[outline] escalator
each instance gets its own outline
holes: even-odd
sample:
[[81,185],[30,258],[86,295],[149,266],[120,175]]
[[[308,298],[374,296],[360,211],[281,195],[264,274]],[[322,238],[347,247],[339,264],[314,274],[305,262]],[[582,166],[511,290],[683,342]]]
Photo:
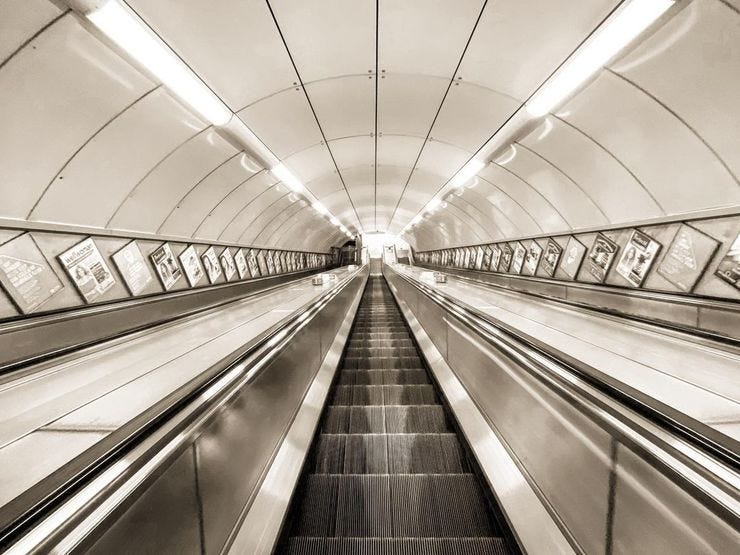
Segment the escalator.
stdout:
[[337,377],[290,509],[278,551],[295,555],[332,553],[383,554],[471,554],[482,555],[511,553],[512,549],[476,469],[441,401],[384,278],[370,276]]

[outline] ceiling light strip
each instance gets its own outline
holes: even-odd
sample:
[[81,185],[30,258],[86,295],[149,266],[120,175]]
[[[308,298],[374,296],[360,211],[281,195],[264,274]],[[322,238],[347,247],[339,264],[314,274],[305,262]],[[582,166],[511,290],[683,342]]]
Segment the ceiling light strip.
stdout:
[[421,221],[422,214],[434,211],[439,205],[443,196],[452,189],[462,189],[486,164],[488,159],[503,148],[510,146],[513,135],[534,118],[545,116],[559,106],[654,23],[670,8],[675,4],[675,0],[631,0],[624,3],[606,20],[591,35],[562,65],[553,75],[548,78],[510,118],[436,194],[402,230],[402,235]]
[[124,3],[117,0],[108,0],[102,3],[95,0],[69,0],[70,7],[81,14],[118,47],[165,86],[170,91],[206,121],[223,131],[258,159],[260,163],[291,190],[305,197],[319,214],[330,219],[331,223],[347,235],[352,236],[344,225],[327,210],[301,182],[242,121],[133,10]]

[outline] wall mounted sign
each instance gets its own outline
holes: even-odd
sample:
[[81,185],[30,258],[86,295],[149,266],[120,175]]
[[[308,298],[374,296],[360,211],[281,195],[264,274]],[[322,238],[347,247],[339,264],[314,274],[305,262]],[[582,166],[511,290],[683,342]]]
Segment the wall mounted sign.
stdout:
[[244,253],[244,249],[239,248],[236,252],[234,256],[234,260],[238,273],[240,281],[249,278],[249,271]]
[[563,251],[559,244],[554,239],[549,238],[547,242],[541,262],[541,266],[545,272],[550,277],[554,277],[557,266]]
[[220,263],[224,273],[226,281],[231,281],[237,272],[236,266],[230,249],[228,247],[223,250],[219,256]]
[[111,256],[113,260],[131,294],[136,295],[140,294],[154,279],[149,267],[136,241],[132,241]]
[[113,275],[98,249],[92,238],[87,238],[58,256],[60,262],[72,280],[84,300],[88,303],[93,302],[114,286],[115,282]]
[[0,282],[19,311],[23,314],[31,314],[65,287],[29,233],[25,233],[0,246]]
[[267,274],[271,276],[276,274],[275,266],[273,258],[273,251],[263,251],[267,269]]
[[476,251],[475,268],[477,270],[481,270],[483,262],[484,256],[484,251],[483,247],[477,247]]
[[203,254],[201,258],[210,283],[213,284],[221,276],[222,272],[214,247],[210,246]]
[[574,237],[570,236],[566,245],[560,266],[564,273],[570,278],[575,280],[577,276],[586,253],[587,249],[581,242]]
[[588,255],[588,272],[600,283],[604,282],[607,274],[612,265],[617,253],[619,249],[618,245],[604,235],[600,233],[596,236],[593,245]]
[[165,290],[170,290],[182,276],[182,272],[173,254],[169,244],[165,243],[157,249],[151,253],[150,257],[161,282]]
[[499,271],[499,266],[502,256],[502,249],[494,244],[491,248],[491,259],[489,267],[490,271],[494,272]]
[[633,230],[632,234],[627,244],[624,249],[616,269],[617,273],[626,279],[633,287],[640,287],[648,273],[660,250],[661,245],[646,234],[638,230]]
[[738,235],[720,262],[715,273],[718,277],[737,288],[740,289],[740,233]]
[[269,272],[266,260],[266,252],[261,250],[257,249],[257,258],[259,269],[261,276],[265,277],[269,275]]
[[513,254],[515,252],[509,243],[504,243],[501,248],[502,250],[501,259],[499,264],[498,271],[505,273],[510,271]]
[[534,240],[532,240],[528,250],[527,250],[524,267],[526,275],[534,276],[538,267],[543,250],[541,246]]
[[190,245],[179,255],[179,259],[184,272],[190,286],[194,287],[202,280],[205,275],[205,272],[194,246]]
[[514,248],[513,255],[511,263],[511,273],[517,274],[521,274],[522,269],[527,251],[527,249],[519,242],[517,242]]
[[481,269],[487,271],[490,269],[492,254],[492,245],[486,245],[484,252],[483,260],[481,264]]

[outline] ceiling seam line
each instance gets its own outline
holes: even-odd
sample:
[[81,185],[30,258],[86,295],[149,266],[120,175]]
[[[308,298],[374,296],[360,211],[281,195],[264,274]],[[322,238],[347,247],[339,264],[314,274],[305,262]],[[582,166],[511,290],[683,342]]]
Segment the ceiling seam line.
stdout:
[[[302,207],[296,203],[283,210],[275,217],[270,220],[260,231],[255,238],[255,241],[259,240],[267,231],[268,233],[264,238],[265,244],[270,245],[270,239],[276,230],[281,226],[294,214],[303,207]],[[277,227],[269,231],[271,225],[275,224],[277,221]],[[281,221],[280,218],[284,218]]]
[[[475,152],[466,162],[461,168],[471,161],[480,150],[498,133],[507,125],[519,111],[550,78],[557,73],[573,55],[627,0],[622,0],[609,11],[595,26],[573,49],[541,83],[534,90],[522,103],[520,107],[509,115],[506,119]],[[435,192],[434,197],[450,182],[452,178],[450,178]],[[424,207],[415,214],[415,216],[422,212]]]
[[227,222],[218,235],[216,239],[220,241],[222,237],[226,231],[237,219],[240,216],[256,201],[261,197],[274,189],[277,190],[276,188],[280,182],[275,182],[268,187],[264,190],[253,197],[237,211],[235,215]]
[[[305,208],[305,206],[298,205],[296,209],[289,213],[289,215],[280,222],[273,230],[269,232],[265,239],[266,243],[271,244],[277,244],[273,242],[275,234],[279,232],[282,227],[292,218],[299,212]],[[263,230],[260,234],[265,232]]]
[[379,93],[379,82],[380,78],[379,71],[379,0],[376,0],[375,43],[375,103],[374,126],[374,218],[375,232],[378,232],[377,209],[378,164],[378,115]]
[[[543,232],[542,228],[536,218],[519,202],[512,196],[504,190],[491,180],[481,176],[479,176],[482,181],[484,181],[507,198],[521,209],[532,221],[539,230]],[[497,206],[495,204],[491,203],[493,206]],[[504,211],[500,207],[499,210]]]
[[[208,218],[212,216],[214,211],[220,207],[225,201],[231,195],[253,178],[258,176],[267,170],[261,170],[241,182],[240,182],[230,190],[218,201],[212,207],[199,223],[190,238],[195,237]],[[253,200],[264,193],[260,193],[251,200]],[[231,219],[227,224],[227,225],[231,223]],[[267,190],[273,186],[269,186]]]
[[357,218],[361,230],[364,231],[364,227],[358,213],[354,203],[335,159],[317,115],[304,84],[304,83],[288,45],[269,0],[265,0],[269,11],[283,43],[287,54],[296,74],[299,83],[313,115],[320,133],[341,181],[347,193],[348,198]]
[[231,156],[230,156],[214,167],[205,175],[200,179],[187,191],[177,201],[158,227],[156,233],[160,235],[162,229],[170,218],[190,194],[207,179],[226,164],[244,152],[242,151],[238,151]]
[[489,0],[485,0],[481,8],[463,49],[449,81],[446,89],[424,140],[404,186],[392,213],[388,223],[388,228],[390,229],[396,214],[415,169],[428,141],[434,126],[442,109],[457,74],[477,28]]
[[[495,204],[487,199],[485,196],[479,193],[472,189],[469,189],[470,194],[480,198],[482,202],[485,201],[490,204],[492,209],[499,213],[509,224],[519,232],[521,231],[518,225],[507,215],[505,211]],[[478,211],[482,213],[482,211],[462,196],[457,198],[459,198],[472,205],[475,206]],[[494,220],[493,225],[501,231],[503,236],[503,231],[498,224]]]
[[[237,242],[242,242],[242,239],[246,233],[250,230],[258,219],[262,217],[272,208],[291,194],[290,190],[279,197],[262,210],[261,214],[256,218],[250,221],[242,231],[239,236]],[[264,228],[260,228],[260,230]],[[255,236],[252,240],[254,240]]]
[[0,70],[32,42],[71,11],[71,10],[68,6],[67,9],[55,17],[39,29],[30,37],[24,41],[0,63]]
[[153,88],[148,90],[128,104],[110,118],[84,141],[67,159],[43,190],[27,214],[26,219],[31,220],[34,212],[50,189],[58,179],[60,175],[83,149],[112,123],[136,104],[151,94],[159,89],[162,85],[158,85]]

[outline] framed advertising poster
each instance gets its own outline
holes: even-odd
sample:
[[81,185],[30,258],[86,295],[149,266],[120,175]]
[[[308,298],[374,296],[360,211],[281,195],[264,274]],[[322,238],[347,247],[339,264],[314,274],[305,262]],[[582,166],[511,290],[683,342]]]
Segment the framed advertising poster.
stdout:
[[484,254],[484,250],[483,247],[477,247],[476,250],[475,265],[475,269],[480,271],[483,263]]
[[265,251],[265,259],[267,267],[268,273],[269,276],[275,275],[276,271],[275,264],[273,257],[273,251]]
[[492,254],[492,245],[486,245],[484,251],[483,260],[481,264],[481,269],[487,271],[490,269],[491,260]]
[[220,277],[222,272],[214,247],[210,246],[203,254],[201,257],[204,267],[210,283],[213,284]]
[[182,272],[176,260],[168,243],[165,243],[150,254],[150,258],[157,274],[165,290],[170,290],[182,276]]
[[[273,258],[275,263],[276,273],[279,274],[285,273],[286,270],[284,264],[284,259],[282,251],[274,251]],[[332,261],[334,260],[333,254],[331,257]]]
[[178,256],[179,260],[190,287],[194,287],[202,280],[205,275],[204,270],[194,246],[190,245]]
[[541,258],[543,250],[541,246],[534,240],[532,240],[526,254],[524,268],[526,275],[534,276],[535,274]]
[[255,249],[249,249],[246,255],[247,264],[250,274],[251,278],[257,278],[261,277],[261,273],[258,260],[258,251]]
[[736,288],[740,289],[740,233],[738,235],[720,262],[714,274]]
[[604,235],[600,233],[596,237],[593,245],[588,255],[588,271],[599,283],[603,283],[609,270],[611,267],[619,249],[618,245]]
[[236,275],[237,269],[230,249],[228,247],[223,250],[219,256],[219,260],[221,264],[225,278],[227,282],[232,280]]
[[468,248],[464,248],[463,251],[463,257],[462,268],[466,269],[469,268],[470,264],[471,254],[470,250]]
[[547,275],[551,277],[554,277],[556,269],[560,260],[563,250],[557,242],[551,238],[548,239],[541,262],[541,266]]
[[467,269],[475,269],[477,255],[477,251],[476,247],[469,247],[468,249],[469,255]]
[[112,255],[112,259],[122,277],[125,284],[132,295],[137,295],[143,291],[154,278],[146,261],[136,241],[132,241]]
[[513,252],[513,256],[511,262],[511,273],[517,274],[521,274],[524,262],[526,256],[527,250],[519,241],[515,245]]
[[257,253],[257,259],[260,275],[263,277],[270,276],[266,260],[266,252],[262,250],[256,249]]
[[564,273],[570,278],[575,280],[576,279],[587,250],[585,246],[573,236],[570,236],[568,240],[560,266]]
[[681,224],[670,244],[664,257],[657,269],[658,273],[681,290],[688,293],[692,291],[719,247],[719,242],[710,236],[686,224]]
[[60,262],[72,280],[84,300],[88,303],[93,302],[99,298],[116,283],[107,264],[98,250],[92,238],[88,238],[57,256]]
[[489,270],[494,272],[499,271],[499,265],[501,261],[502,253],[502,249],[496,245],[491,246],[491,259],[489,267]]
[[22,314],[31,314],[65,287],[29,233],[25,233],[0,246],[0,282],[12,301]]
[[244,249],[238,248],[234,256],[234,262],[235,262],[239,278],[241,280],[247,279],[249,276],[249,271],[247,265],[246,259],[244,253]]
[[630,285],[637,287],[641,286],[661,248],[660,244],[644,233],[638,230],[633,230],[630,238],[624,249],[616,269],[617,273],[626,279]]
[[502,250],[501,259],[499,264],[498,271],[506,273],[510,271],[512,259],[514,251],[509,243],[504,243],[501,248]]

